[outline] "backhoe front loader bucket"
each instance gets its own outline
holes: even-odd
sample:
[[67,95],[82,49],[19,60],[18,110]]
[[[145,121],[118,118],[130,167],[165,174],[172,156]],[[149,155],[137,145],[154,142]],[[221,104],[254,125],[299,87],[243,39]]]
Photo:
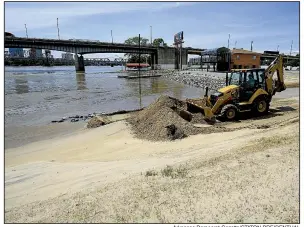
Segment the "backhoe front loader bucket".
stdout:
[[216,120],[211,110],[211,107],[207,97],[199,99],[186,99],[187,107],[187,111],[191,112],[192,113],[202,113],[204,117],[205,122],[209,124],[214,124]]

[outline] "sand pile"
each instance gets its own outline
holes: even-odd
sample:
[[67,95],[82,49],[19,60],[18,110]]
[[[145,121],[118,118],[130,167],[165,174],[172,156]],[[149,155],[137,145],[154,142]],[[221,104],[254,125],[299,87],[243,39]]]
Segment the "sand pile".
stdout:
[[134,113],[134,115],[128,119],[136,136],[140,138],[145,139],[157,141],[162,140],[168,140],[181,139],[190,135],[202,133],[208,133],[218,131],[219,128],[213,126],[205,128],[200,128],[193,125],[193,123],[203,123],[203,114],[190,114],[190,119],[187,110],[187,106],[186,102],[170,97],[166,96],[162,96],[153,103],[145,109],[137,113]]

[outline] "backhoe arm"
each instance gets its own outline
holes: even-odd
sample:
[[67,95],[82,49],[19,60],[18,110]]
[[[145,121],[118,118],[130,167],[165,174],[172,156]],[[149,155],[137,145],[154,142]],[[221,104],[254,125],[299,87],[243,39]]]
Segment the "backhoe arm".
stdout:
[[[268,93],[272,96],[275,95],[276,92],[280,92],[286,89],[286,87],[284,83],[283,70],[283,59],[282,55],[279,55],[268,67],[265,72],[265,77],[267,89],[266,89]],[[273,81],[273,77],[275,70],[277,73],[278,80],[275,81],[275,84],[274,89],[272,85]]]

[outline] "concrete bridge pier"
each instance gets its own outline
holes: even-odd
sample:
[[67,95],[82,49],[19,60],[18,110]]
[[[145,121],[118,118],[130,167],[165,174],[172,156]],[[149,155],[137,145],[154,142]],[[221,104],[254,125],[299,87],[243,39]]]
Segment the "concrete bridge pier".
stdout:
[[76,53],[75,58],[75,63],[76,73],[83,73],[85,72],[84,59],[82,55],[78,56]]
[[151,69],[154,70],[156,69],[157,62],[157,58],[155,53],[150,55],[151,57]]
[[188,57],[188,53],[187,49],[182,49],[182,53],[180,53],[180,50],[175,48],[163,47],[161,48],[159,48],[158,51],[156,59],[157,63],[155,64],[159,64],[162,70],[163,69],[180,69],[181,65],[182,65],[183,69],[187,67]]
[[158,50],[156,58],[156,64],[160,65],[160,68],[163,69],[174,69],[175,67],[175,62],[176,58],[175,54],[175,50],[174,48],[164,47],[159,47]]

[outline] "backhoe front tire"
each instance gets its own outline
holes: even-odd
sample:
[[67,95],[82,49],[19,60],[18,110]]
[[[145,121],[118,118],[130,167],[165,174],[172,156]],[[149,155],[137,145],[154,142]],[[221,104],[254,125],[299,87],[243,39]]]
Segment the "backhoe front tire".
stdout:
[[260,116],[267,114],[269,111],[270,104],[267,98],[263,96],[258,98],[254,101],[253,105],[253,109],[252,110],[255,115]]
[[222,119],[230,121],[236,120],[236,119],[238,116],[238,109],[235,105],[231,104],[228,104],[224,106],[221,111],[220,116]]

